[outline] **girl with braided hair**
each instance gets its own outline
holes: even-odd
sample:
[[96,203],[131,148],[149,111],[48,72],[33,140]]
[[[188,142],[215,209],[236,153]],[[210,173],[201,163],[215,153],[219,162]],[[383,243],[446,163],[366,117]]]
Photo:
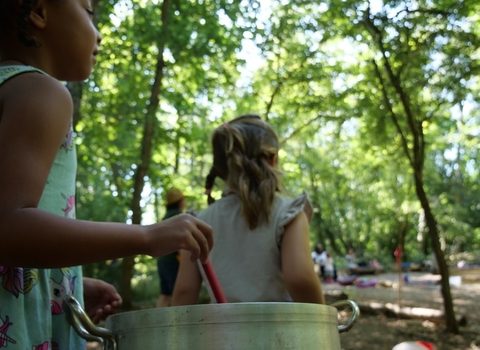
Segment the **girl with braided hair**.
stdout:
[[68,324],[65,312],[65,295],[75,295],[95,323],[103,319],[120,305],[121,299],[112,285],[96,279],[82,278],[82,270],[80,265],[139,254],[147,254],[155,257],[184,249],[192,252],[192,259],[206,260],[213,242],[211,227],[186,213],[150,226],[92,222],[75,220],[75,188],[76,156],[72,128],[72,99],[67,89],[60,81],[81,81],[89,77],[102,39],[92,22],[92,0],[0,0],[0,281],[0,347],[11,350],[40,349],[71,350],[85,349],[85,343]]
[[[209,207],[198,214],[198,218],[213,226],[215,245],[210,254],[210,259],[226,298],[228,302],[285,302],[289,301],[315,303],[324,303],[320,282],[314,271],[313,263],[310,256],[308,214],[309,204],[305,193],[296,198],[287,198],[280,195],[281,181],[281,173],[278,167],[278,156],[279,144],[276,134],[268,124],[255,115],[243,115],[215,129],[212,137],[213,159],[213,166],[206,180],[206,192],[208,196]],[[181,264],[174,291],[172,305],[197,304],[202,280],[197,265],[188,261],[188,252],[182,251]],[[216,177],[222,179],[226,186],[220,199],[215,201],[210,194]]]

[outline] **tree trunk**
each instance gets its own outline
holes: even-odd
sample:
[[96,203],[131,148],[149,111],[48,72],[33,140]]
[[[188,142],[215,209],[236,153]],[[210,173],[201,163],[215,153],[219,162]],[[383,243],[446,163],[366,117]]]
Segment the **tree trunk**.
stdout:
[[425,214],[425,218],[432,244],[433,251],[436,259],[441,277],[441,289],[443,298],[445,313],[447,331],[455,334],[459,333],[458,323],[456,319],[453,304],[449,281],[449,271],[440,245],[438,229],[436,220],[432,212],[425,192],[421,175],[415,173],[415,184],[417,195],[420,201]]
[[422,232],[422,251],[425,256],[426,256],[430,253],[429,249],[431,244],[430,241],[430,237],[427,232]]
[[[141,158],[135,174],[134,185],[134,190],[131,205],[132,213],[132,224],[141,224],[142,210],[140,203],[141,201],[141,196],[145,183],[145,178],[148,174],[150,168],[152,148],[156,123],[156,113],[159,103],[160,94],[163,81],[165,63],[163,56],[167,36],[169,32],[168,27],[170,0],[164,0],[162,4],[161,14],[162,26],[158,37],[162,40],[158,45],[158,53],[155,79],[153,84],[145,118],[141,150]],[[131,280],[133,276],[134,256],[123,258],[122,269],[122,277],[120,283],[120,290],[123,301],[123,307],[128,310],[132,308],[132,295]]]
[[[330,242],[330,245],[335,255],[340,256],[342,255],[342,253],[336,243],[336,238],[334,233],[327,227],[326,228],[324,223],[325,230],[324,231]],[[340,238],[341,240],[341,237]]]
[[389,60],[386,49],[383,42],[383,32],[377,27],[368,14],[365,18],[365,24],[376,40],[376,44],[382,55],[383,68],[385,69],[389,82],[396,92],[395,99],[399,99],[400,104],[403,108],[405,120],[405,127],[402,128],[399,117],[394,109],[391,101],[393,100],[389,95],[386,82],[375,60],[372,60],[376,73],[381,85],[385,104],[396,129],[401,140],[403,149],[406,156],[414,173],[414,177],[416,192],[418,198],[424,211],[426,224],[428,228],[430,237],[432,241],[432,247],[439,266],[439,271],[442,277],[441,284],[445,311],[447,332],[458,334],[459,330],[454,311],[452,298],[450,290],[448,268],[440,245],[436,219],[431,210],[428,199],[425,192],[423,182],[423,175],[426,147],[422,125],[422,119],[415,114],[414,110],[421,110],[421,108],[415,108],[411,103],[409,95],[402,85],[400,75],[395,73],[392,65]]

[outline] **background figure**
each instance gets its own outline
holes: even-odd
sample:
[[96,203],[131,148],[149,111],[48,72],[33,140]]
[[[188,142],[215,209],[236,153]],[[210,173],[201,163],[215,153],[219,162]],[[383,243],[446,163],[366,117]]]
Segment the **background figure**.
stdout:
[[327,254],[322,244],[317,244],[314,253],[312,253],[312,257],[314,257],[314,261],[319,267],[319,276],[322,278],[326,277],[325,276],[325,262],[327,258]]
[[311,254],[312,259],[314,263],[315,263],[318,257],[321,253],[321,249],[322,245],[321,244],[317,244]]
[[334,260],[330,252],[324,252],[326,253],[326,257],[324,265],[324,272],[325,282],[328,283],[333,283],[334,281],[335,270],[334,265]]
[[[160,294],[156,306],[159,307],[163,307],[170,306],[175,283],[179,268],[179,252],[172,252],[172,253],[162,256],[157,259],[157,267],[160,283]],[[176,215],[180,214],[185,210],[186,204],[185,196],[183,194],[180,190],[174,188],[167,192],[166,199],[166,214],[162,220],[165,220]]]
[[347,265],[348,268],[353,268],[358,266],[356,262],[356,256],[352,248],[350,248],[347,253],[345,257],[345,258]]
[[[290,301],[314,303],[324,303],[320,282],[315,273],[310,253],[309,236],[309,207],[307,197],[305,193],[295,198],[287,198],[280,195],[281,173],[278,167],[278,156],[279,144],[277,136],[268,123],[253,115],[246,115],[238,118],[215,129],[212,137],[213,159],[213,166],[206,180],[206,192],[210,206],[198,214],[198,218],[212,226],[215,238],[215,246],[210,255],[212,265],[228,302],[286,302]],[[182,251],[180,269],[172,301],[173,305],[197,304],[202,280],[197,265],[188,259],[189,252]],[[220,199],[215,201],[210,194],[216,177],[224,181],[226,186]]]

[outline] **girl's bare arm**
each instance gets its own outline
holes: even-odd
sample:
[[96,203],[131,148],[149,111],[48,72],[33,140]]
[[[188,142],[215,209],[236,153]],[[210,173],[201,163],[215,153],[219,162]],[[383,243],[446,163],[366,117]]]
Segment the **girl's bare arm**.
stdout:
[[191,262],[190,255],[187,251],[181,251],[180,267],[178,273],[172,298],[172,306],[189,305],[197,304],[201,288],[202,278],[198,270],[196,262]]
[[317,303],[324,304],[324,298],[320,282],[318,277],[315,273],[310,251],[309,240],[309,226],[306,214],[302,210],[289,224],[285,226],[285,232],[282,241],[281,247],[282,271],[286,285],[288,291],[295,302]]
[[4,84],[0,90],[1,108],[0,131],[0,243],[2,250],[0,257],[0,265],[8,265],[28,267],[59,267],[77,265],[138,254],[157,256],[182,249],[192,251],[192,260],[197,258],[206,259],[213,244],[213,235],[210,227],[201,221],[189,215],[181,215],[154,225],[147,226],[92,222],[68,219],[36,209],[56,155],[71,123],[72,107],[71,98],[67,89],[55,79],[37,73],[26,73]]

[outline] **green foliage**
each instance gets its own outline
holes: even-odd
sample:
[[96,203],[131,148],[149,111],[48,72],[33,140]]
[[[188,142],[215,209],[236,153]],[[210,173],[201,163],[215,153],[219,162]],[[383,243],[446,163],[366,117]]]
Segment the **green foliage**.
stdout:
[[[388,265],[401,233],[405,232],[405,248],[409,260],[421,259],[430,253],[424,216],[415,191],[412,164],[418,141],[424,148],[422,174],[426,192],[440,229],[442,243],[446,253],[480,250],[479,161],[479,40],[478,3],[466,1],[387,1],[371,3],[355,0],[315,2],[301,0],[291,1],[172,1],[168,32],[164,32],[160,15],[161,1],[98,1],[99,26],[103,36],[101,59],[92,78],[86,82],[82,104],[82,117],[77,125],[79,161],[78,186],[78,215],[83,219],[129,222],[133,179],[140,160],[140,146],[145,118],[160,47],[166,63],[156,118],[157,125],[151,162],[143,195],[144,222],[158,221],[163,215],[163,193],[171,186],[179,187],[188,195],[188,208],[200,210],[206,207],[203,185],[211,164],[209,137],[213,128],[232,117],[247,112],[257,112],[274,126],[282,142],[280,164],[284,172],[285,192],[292,196],[307,190],[316,213],[311,224],[311,242],[323,242],[339,257],[350,247],[359,255],[375,257]],[[136,298],[154,298],[158,288],[152,258],[141,257],[136,266]],[[88,274],[115,279],[119,273],[107,263],[86,267]],[[410,133],[406,105],[410,106],[415,128],[422,132],[423,139],[415,139]],[[257,50],[245,54],[241,45]],[[407,93],[402,97],[399,88]]]

